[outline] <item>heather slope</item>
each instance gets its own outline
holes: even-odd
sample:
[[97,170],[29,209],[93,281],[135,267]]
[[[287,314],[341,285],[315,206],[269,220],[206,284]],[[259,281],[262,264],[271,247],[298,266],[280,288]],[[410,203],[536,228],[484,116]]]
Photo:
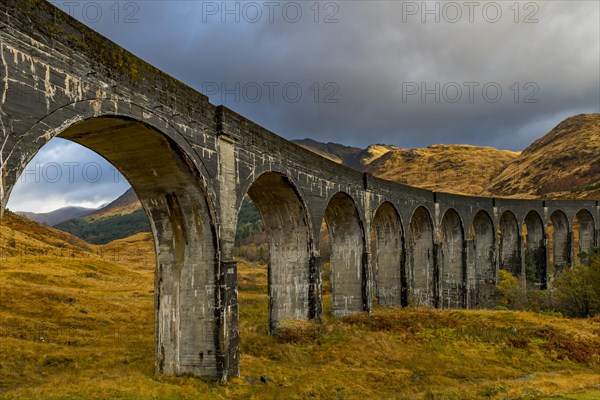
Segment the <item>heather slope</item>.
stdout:
[[488,188],[489,193],[499,196],[528,196],[558,198],[583,198],[596,199],[600,198],[600,114],[580,114],[564,120],[548,133],[528,147],[499,174],[493,180]]
[[573,198],[600,199],[600,114],[581,114],[565,119],[548,133],[521,152],[517,152],[467,145],[432,145],[426,148],[404,149],[388,145],[372,145],[364,149],[349,147],[333,143],[321,143],[307,139],[294,142],[316,153],[332,160],[374,175],[380,178],[430,190],[470,195],[478,195],[494,197],[547,198]]
[[519,153],[487,147],[481,147],[465,145],[433,145],[427,148],[415,149],[401,149],[388,152],[364,167],[363,170],[381,178],[409,185],[431,190],[462,194],[477,195],[481,194],[491,179],[509,163],[517,157]]

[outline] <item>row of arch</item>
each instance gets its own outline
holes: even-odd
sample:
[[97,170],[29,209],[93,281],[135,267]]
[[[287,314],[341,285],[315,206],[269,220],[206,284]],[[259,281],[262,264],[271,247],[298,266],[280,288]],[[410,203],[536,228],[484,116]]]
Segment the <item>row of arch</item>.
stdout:
[[[425,207],[418,207],[412,216],[406,237],[401,234],[401,223],[397,213],[392,213],[393,207],[390,203],[384,203],[376,212],[373,225],[375,244],[373,248],[375,279],[378,303],[384,305],[428,305],[447,308],[458,308],[482,305],[498,281],[498,270],[503,269],[511,273],[530,289],[546,289],[550,281],[573,263],[589,264],[595,229],[593,216],[584,208],[575,215],[575,229],[570,230],[567,216],[561,211],[555,211],[550,217],[546,231],[540,214],[532,210],[525,215],[521,231],[515,213],[508,211],[502,212],[497,230],[488,212],[482,210],[475,214],[469,233],[465,237],[465,228],[458,212],[449,208],[441,219],[437,241],[434,225],[429,213]],[[395,237],[394,243],[407,243],[404,247],[390,243],[389,237]],[[398,264],[405,270],[396,272]],[[387,235],[382,233],[387,229]]]
[[[350,195],[339,191],[329,199],[324,215],[331,242],[331,301],[334,314],[341,315],[369,309],[372,294],[378,304],[386,306],[423,305],[448,308],[483,306],[498,281],[498,270],[503,269],[510,272],[529,288],[545,289],[553,278],[573,262],[586,262],[594,242],[594,219],[587,210],[582,209],[575,216],[575,230],[570,229],[567,216],[561,211],[552,212],[546,230],[542,218],[535,210],[529,211],[520,225],[513,211],[503,211],[495,228],[491,215],[482,210],[476,213],[470,227],[465,227],[457,210],[447,209],[437,228],[428,209],[422,205],[416,208],[405,231],[398,211],[392,203],[384,202],[379,205],[371,222],[370,237],[366,237],[366,231],[355,202]],[[271,328],[275,328],[280,320],[311,315],[310,298],[320,295],[319,278],[311,275],[310,260],[314,251],[309,220],[302,198],[291,182],[280,173],[268,172],[255,180],[248,192],[260,212],[268,235],[271,252],[269,282]]]

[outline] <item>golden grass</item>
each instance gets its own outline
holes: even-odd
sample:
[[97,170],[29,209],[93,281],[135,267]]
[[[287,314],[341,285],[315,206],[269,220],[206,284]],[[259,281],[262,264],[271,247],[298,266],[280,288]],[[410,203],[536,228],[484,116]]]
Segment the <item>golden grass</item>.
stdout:
[[482,147],[463,145],[434,145],[426,148],[407,150],[403,149],[393,150],[383,155],[364,167],[364,170],[378,177],[389,180],[434,191],[441,191],[459,194],[478,195],[484,192],[490,181],[504,168],[518,158],[519,153],[487,147]]
[[[92,246],[87,253],[55,255],[31,254],[5,256],[0,262],[0,398],[15,399],[104,399],[111,398],[134,399],[226,399],[535,399],[539,398],[580,399],[600,399],[600,319],[575,320],[523,312],[377,308],[372,315],[361,314],[340,318],[331,317],[328,294],[325,298],[325,316],[323,325],[310,322],[288,322],[279,336],[267,336],[267,266],[239,262],[241,359],[242,377],[225,384],[212,384],[197,379],[159,376],[154,373],[153,271],[152,242],[148,235],[137,236],[103,246]],[[0,249],[17,248],[25,250],[34,242],[28,232],[13,247],[7,245],[12,234],[4,223],[0,229]],[[269,382],[261,383],[261,375]]]

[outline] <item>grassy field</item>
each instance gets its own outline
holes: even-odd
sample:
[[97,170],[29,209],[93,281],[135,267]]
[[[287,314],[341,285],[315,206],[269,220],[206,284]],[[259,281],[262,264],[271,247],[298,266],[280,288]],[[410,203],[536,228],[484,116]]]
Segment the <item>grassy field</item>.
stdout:
[[276,337],[267,335],[267,268],[263,265],[239,263],[241,358],[241,376],[226,384],[214,384],[195,379],[159,376],[154,373],[153,270],[152,242],[148,234],[141,234],[102,246],[93,246],[21,219],[6,219],[0,229],[0,398],[103,399],[113,398],[132,399],[222,399],[600,399],[600,319],[576,320],[525,312],[415,309],[376,309],[372,315],[361,314],[339,319],[331,317],[328,308],[323,325],[306,322],[291,323]]

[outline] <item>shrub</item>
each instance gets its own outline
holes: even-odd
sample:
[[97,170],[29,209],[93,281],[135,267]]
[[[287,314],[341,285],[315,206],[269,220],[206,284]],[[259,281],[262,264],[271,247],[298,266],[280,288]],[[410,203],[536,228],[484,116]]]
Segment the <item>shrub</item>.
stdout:
[[590,317],[600,313],[600,257],[595,256],[590,267],[579,265],[564,270],[555,280],[552,288],[554,308],[558,311],[568,316],[577,317]]
[[550,311],[554,311],[554,299],[552,290],[530,290],[526,292],[528,308],[534,311],[539,313],[550,310]]
[[591,252],[591,266],[579,265],[564,269],[554,281],[550,289],[546,290],[527,290],[520,286],[518,279],[509,272],[504,270],[499,270],[499,281],[497,288],[500,294],[499,307],[511,309],[528,309],[538,312],[550,312],[571,317],[592,317],[600,313],[600,255],[597,248],[593,248]]
[[497,288],[500,293],[500,305],[510,309],[523,309],[527,307],[527,299],[526,290],[520,286],[518,279],[508,271],[504,270],[499,270],[499,281]]

